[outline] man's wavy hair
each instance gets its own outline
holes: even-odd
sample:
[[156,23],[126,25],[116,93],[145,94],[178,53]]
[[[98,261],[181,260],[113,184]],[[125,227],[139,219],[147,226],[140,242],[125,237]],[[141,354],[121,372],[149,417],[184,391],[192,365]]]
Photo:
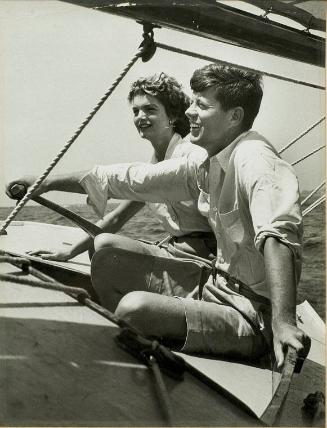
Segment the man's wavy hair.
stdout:
[[242,70],[236,67],[214,64],[209,64],[195,71],[190,81],[191,89],[195,92],[201,92],[208,88],[214,87],[216,94],[216,98],[220,103],[224,111],[228,110],[235,107],[242,107],[244,111],[244,116],[242,124],[242,130],[245,131],[251,128],[260,108],[263,93],[262,84],[262,78],[261,74]]
[[161,102],[165,109],[167,116],[172,120],[174,120],[173,126],[175,131],[183,137],[189,133],[190,128],[188,119],[185,114],[186,111],[190,104],[190,99],[184,92],[181,85],[177,81],[176,79],[162,72],[159,74],[155,74],[148,77],[140,78],[133,83],[132,83],[128,97],[128,101],[131,102],[136,95],[140,95],[148,94],[153,96]]

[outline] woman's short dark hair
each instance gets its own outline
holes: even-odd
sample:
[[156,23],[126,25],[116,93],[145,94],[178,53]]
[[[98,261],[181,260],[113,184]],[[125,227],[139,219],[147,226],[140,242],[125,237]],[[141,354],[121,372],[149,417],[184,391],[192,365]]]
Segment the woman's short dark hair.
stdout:
[[234,107],[242,107],[244,111],[244,116],[242,126],[244,131],[250,129],[259,110],[263,94],[262,83],[262,78],[261,74],[244,70],[230,66],[214,64],[209,64],[199,69],[194,72],[190,82],[191,88],[194,92],[201,92],[206,89],[212,87],[216,89],[216,98],[220,103],[223,109],[226,111]]
[[185,113],[190,104],[189,98],[184,92],[181,85],[177,81],[176,79],[162,72],[160,74],[156,74],[148,77],[140,78],[133,83],[132,83],[128,97],[128,101],[131,102],[136,95],[143,94],[141,95],[148,94],[154,96],[161,102],[165,109],[167,116],[174,121],[174,130],[179,133],[183,137],[189,133],[189,121],[186,116]]

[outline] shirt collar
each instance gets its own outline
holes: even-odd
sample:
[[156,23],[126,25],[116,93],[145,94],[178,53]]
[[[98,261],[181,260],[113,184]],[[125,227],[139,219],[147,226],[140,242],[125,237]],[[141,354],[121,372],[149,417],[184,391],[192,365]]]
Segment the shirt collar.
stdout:
[[240,141],[242,139],[246,136],[253,131],[245,131],[237,137],[226,147],[220,152],[214,156],[212,157],[214,158],[218,161],[222,169],[226,172],[229,164],[229,161],[234,150],[237,145]]

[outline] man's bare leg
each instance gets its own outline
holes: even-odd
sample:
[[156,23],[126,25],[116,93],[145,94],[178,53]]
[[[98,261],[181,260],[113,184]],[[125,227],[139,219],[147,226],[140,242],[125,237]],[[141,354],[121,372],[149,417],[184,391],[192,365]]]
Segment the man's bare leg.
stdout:
[[167,338],[179,341],[183,343],[186,337],[187,329],[184,306],[182,302],[176,298],[143,291],[133,291],[124,296],[119,303],[115,313],[118,317],[123,319],[138,329],[146,335]]

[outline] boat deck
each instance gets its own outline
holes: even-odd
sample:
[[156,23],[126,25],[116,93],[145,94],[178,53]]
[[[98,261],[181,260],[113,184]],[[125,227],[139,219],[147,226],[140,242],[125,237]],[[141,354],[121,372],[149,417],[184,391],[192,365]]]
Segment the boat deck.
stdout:
[[[1,358],[0,380],[1,384],[0,415],[2,426],[166,426],[167,422],[156,389],[152,373],[147,366],[116,345],[115,337],[119,331],[117,326],[65,293],[1,280],[0,326]],[[271,372],[264,361],[252,366],[246,363],[193,356],[182,354],[188,368],[182,381],[163,375],[173,410],[174,426],[261,426],[260,416],[268,404],[279,379],[279,374]],[[312,348],[300,374],[293,376],[292,384],[278,423],[282,426],[324,426],[323,414],[313,420],[302,411],[303,401],[310,393],[325,390],[324,345],[324,324],[310,306],[306,302],[297,309],[304,326],[312,339]],[[22,241],[18,243],[16,234],[17,225],[8,227],[8,234],[0,238],[14,254],[22,252],[22,242],[31,247],[31,241],[24,236],[22,223],[19,233]],[[32,277],[11,264],[0,263],[0,272],[23,278]],[[57,240],[64,240],[68,229],[57,226],[48,228],[47,240],[52,232]],[[43,234],[34,232],[34,241],[37,247]],[[33,224],[33,228],[41,230],[46,226]],[[26,230],[28,235],[31,226],[27,223]]]

